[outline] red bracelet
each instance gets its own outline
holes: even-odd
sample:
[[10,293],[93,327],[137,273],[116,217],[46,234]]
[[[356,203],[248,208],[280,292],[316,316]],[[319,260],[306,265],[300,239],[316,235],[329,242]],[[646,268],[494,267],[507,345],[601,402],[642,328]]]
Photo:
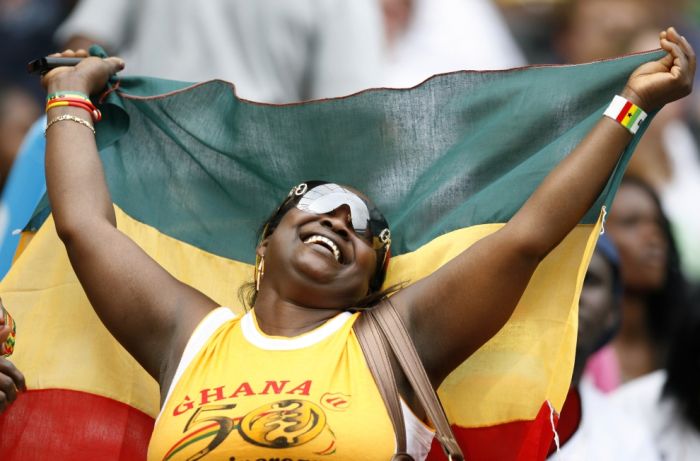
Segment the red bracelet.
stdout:
[[101,113],[90,101],[77,98],[61,97],[63,98],[55,98],[48,101],[46,107],[46,112],[55,107],[76,107],[81,108],[89,112],[94,122],[100,121],[102,117]]

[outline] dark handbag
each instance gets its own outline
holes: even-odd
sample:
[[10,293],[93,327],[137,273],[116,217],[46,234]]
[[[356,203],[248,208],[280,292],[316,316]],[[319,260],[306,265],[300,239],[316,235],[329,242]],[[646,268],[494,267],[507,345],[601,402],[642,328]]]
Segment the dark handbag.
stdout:
[[389,414],[396,437],[396,451],[391,461],[414,460],[406,451],[406,438],[405,425],[399,399],[397,386],[390,360],[390,354],[393,353],[420,401],[428,417],[435,426],[436,436],[449,460],[463,461],[464,457],[451,429],[443,408],[433,388],[406,328],[391,302],[387,300],[376,308],[362,312],[353,327],[370,369]]

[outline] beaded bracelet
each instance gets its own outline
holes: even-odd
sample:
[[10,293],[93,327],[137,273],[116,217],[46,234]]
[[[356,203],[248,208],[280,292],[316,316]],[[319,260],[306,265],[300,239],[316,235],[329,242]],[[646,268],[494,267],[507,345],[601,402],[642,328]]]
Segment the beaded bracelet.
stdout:
[[647,113],[638,106],[633,103],[622,96],[616,95],[607,109],[604,113],[604,116],[608,117],[618,122],[632,134],[636,134],[641,124],[647,118]]
[[56,117],[48,121],[45,129],[44,134],[46,136],[48,129],[56,123],[62,121],[66,120],[75,122],[80,124],[86,127],[92,131],[93,135],[95,135],[95,129],[90,123],[83,119],[69,114],[65,114]]
[[13,353],[15,344],[16,332],[16,324],[13,318],[9,314],[5,308],[0,303],[0,320],[2,320],[1,325],[8,325],[10,329],[9,335],[5,341],[0,344],[0,356],[8,357]]

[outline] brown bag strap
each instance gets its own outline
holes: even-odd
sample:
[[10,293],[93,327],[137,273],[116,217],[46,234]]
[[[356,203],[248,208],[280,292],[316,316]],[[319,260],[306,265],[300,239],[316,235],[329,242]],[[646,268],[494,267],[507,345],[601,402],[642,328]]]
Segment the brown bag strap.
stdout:
[[396,440],[396,453],[393,459],[411,459],[406,457],[406,431],[395,378],[388,353],[389,348],[376,320],[363,313],[359,317],[353,326],[354,330],[364,354],[369,368],[376,382],[377,386],[388,412],[394,429]]
[[426,372],[409,334],[402,320],[392,303],[387,299],[385,303],[367,312],[368,316],[376,320],[390,346],[428,416],[436,428],[436,436],[449,460],[464,461],[464,456],[455,438],[443,408]]

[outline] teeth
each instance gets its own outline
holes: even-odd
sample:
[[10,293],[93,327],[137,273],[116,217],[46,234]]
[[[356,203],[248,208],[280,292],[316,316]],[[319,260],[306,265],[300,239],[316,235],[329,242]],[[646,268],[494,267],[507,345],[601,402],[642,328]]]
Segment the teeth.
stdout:
[[305,240],[304,243],[309,244],[315,243],[319,243],[324,245],[330,249],[331,249],[335,258],[339,263],[340,259],[340,251],[336,244],[331,240],[323,236],[317,235],[312,235]]

